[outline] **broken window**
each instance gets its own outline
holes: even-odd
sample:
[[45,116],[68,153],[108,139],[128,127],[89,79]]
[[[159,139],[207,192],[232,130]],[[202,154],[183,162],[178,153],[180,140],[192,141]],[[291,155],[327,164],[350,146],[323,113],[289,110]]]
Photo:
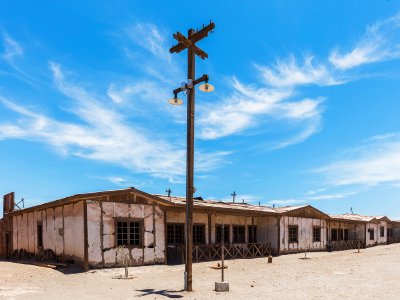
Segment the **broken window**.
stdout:
[[[216,242],[217,244],[222,243],[222,225],[217,225],[216,228]],[[224,243],[228,243],[230,242],[229,233],[230,233],[229,230],[230,229],[229,225],[224,225]]]
[[193,243],[196,244],[205,244],[205,225],[203,224],[195,224],[197,225],[193,225]]
[[38,223],[37,226],[37,247],[39,248],[43,248],[43,227],[41,223]]
[[380,229],[380,237],[384,237],[384,226],[381,226]]
[[296,226],[294,226],[293,225],[288,227],[289,231],[289,243],[297,243],[298,241],[298,228],[297,224]]
[[313,227],[313,241],[316,242],[320,242],[321,240],[321,228],[319,227]]
[[331,240],[333,241],[337,241],[338,239],[338,229],[334,228],[332,228],[331,231]]
[[142,243],[142,221],[117,220],[117,245],[120,246],[140,246]]
[[249,225],[248,228],[248,243],[257,243],[257,226],[253,225]]
[[167,243],[171,245],[182,244],[184,243],[184,224],[168,224],[167,227]]
[[369,235],[370,235],[369,239],[372,240],[374,240],[374,229],[369,229],[368,232],[369,230]]
[[235,226],[233,226],[233,243],[245,243],[245,226],[237,225]]

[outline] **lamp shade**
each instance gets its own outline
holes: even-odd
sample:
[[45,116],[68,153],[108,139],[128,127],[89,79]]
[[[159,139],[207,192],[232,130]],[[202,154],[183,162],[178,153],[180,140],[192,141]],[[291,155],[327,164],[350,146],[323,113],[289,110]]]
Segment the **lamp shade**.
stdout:
[[211,92],[215,89],[214,86],[208,83],[205,83],[199,86],[200,91],[205,92]]
[[172,105],[182,105],[183,103],[183,101],[181,99],[177,98],[172,98],[167,101]]

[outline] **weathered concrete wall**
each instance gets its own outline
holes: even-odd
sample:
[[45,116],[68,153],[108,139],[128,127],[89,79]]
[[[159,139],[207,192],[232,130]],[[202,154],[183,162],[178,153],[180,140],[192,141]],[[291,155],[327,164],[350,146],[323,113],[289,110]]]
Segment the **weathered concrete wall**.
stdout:
[[142,220],[144,228],[143,243],[143,247],[128,247],[125,251],[130,256],[133,266],[154,264],[159,263],[165,263],[165,240],[164,213],[159,206],[155,205],[106,202],[88,201],[87,207],[88,219],[88,253],[89,265],[92,267],[110,267],[118,265],[116,247],[116,233],[115,222],[116,218],[128,218]]
[[43,210],[38,210],[20,214],[13,217],[13,249],[16,251],[23,251],[32,256],[40,254],[38,246],[38,224],[42,224],[43,250],[51,252],[62,259],[72,259],[79,263],[83,263],[84,253],[84,247],[83,204],[81,202],[77,203]]
[[[388,225],[386,221],[381,221],[379,225],[378,232],[378,238],[377,240],[378,244],[386,244],[387,242],[387,231]],[[380,233],[380,231],[383,226],[384,230],[384,236],[382,237]]]
[[[280,254],[284,253],[300,251],[304,250],[306,248],[310,251],[322,250],[326,250],[326,244],[327,238],[326,234],[327,224],[326,220],[318,219],[304,218],[296,217],[282,216],[280,220]],[[289,243],[289,225],[298,225],[298,243]],[[312,242],[313,234],[313,227],[321,227],[321,242]]]
[[264,217],[257,217],[256,219],[257,231],[257,241],[260,242],[267,242],[271,243],[271,250],[274,255],[278,254],[278,246],[279,242],[278,229],[279,224],[278,223],[278,218],[274,216],[268,216]]
[[[366,226],[366,246],[372,246],[378,244],[379,238],[379,225],[381,224],[373,223],[367,223]],[[374,239],[371,240],[369,230],[373,230],[374,232]]]

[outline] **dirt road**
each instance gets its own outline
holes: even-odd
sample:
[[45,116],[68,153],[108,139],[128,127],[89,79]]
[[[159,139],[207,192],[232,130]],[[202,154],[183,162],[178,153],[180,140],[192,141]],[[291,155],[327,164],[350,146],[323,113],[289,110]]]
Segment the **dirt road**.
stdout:
[[302,260],[303,254],[286,255],[274,258],[272,264],[267,264],[267,258],[235,260],[227,261],[226,279],[230,284],[231,291],[227,293],[214,293],[214,282],[220,280],[220,271],[209,268],[214,262],[210,262],[194,264],[194,273],[193,282],[194,292],[190,293],[183,292],[183,266],[151,266],[130,268],[130,274],[136,277],[131,280],[112,279],[117,275],[123,274],[123,269],[96,270],[85,273],[78,273],[68,270],[63,272],[36,266],[10,262],[0,261],[0,299],[125,299],[136,297],[151,299],[185,298],[190,299],[347,299],[400,299],[400,244],[363,249],[361,254],[353,250],[329,253],[323,252],[309,254],[310,259]]

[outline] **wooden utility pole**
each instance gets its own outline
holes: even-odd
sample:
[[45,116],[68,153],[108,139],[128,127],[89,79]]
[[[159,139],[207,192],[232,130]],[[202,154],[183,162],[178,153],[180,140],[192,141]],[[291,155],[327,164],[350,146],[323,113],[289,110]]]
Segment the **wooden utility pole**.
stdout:
[[215,28],[215,24],[211,22],[209,25],[203,27],[199,32],[192,29],[188,29],[188,36],[186,37],[179,32],[178,32],[172,36],[179,42],[170,49],[170,53],[178,53],[188,48],[188,65],[187,82],[173,91],[176,99],[177,92],[186,91],[187,95],[187,153],[186,176],[186,213],[185,256],[185,291],[192,291],[192,260],[193,238],[192,232],[193,230],[193,194],[195,193],[194,180],[194,138],[195,104],[195,85],[204,81],[208,84],[208,76],[204,75],[198,79],[195,80],[195,54],[203,59],[208,58],[208,54],[195,45],[197,44],[195,43],[208,36],[208,33]]

